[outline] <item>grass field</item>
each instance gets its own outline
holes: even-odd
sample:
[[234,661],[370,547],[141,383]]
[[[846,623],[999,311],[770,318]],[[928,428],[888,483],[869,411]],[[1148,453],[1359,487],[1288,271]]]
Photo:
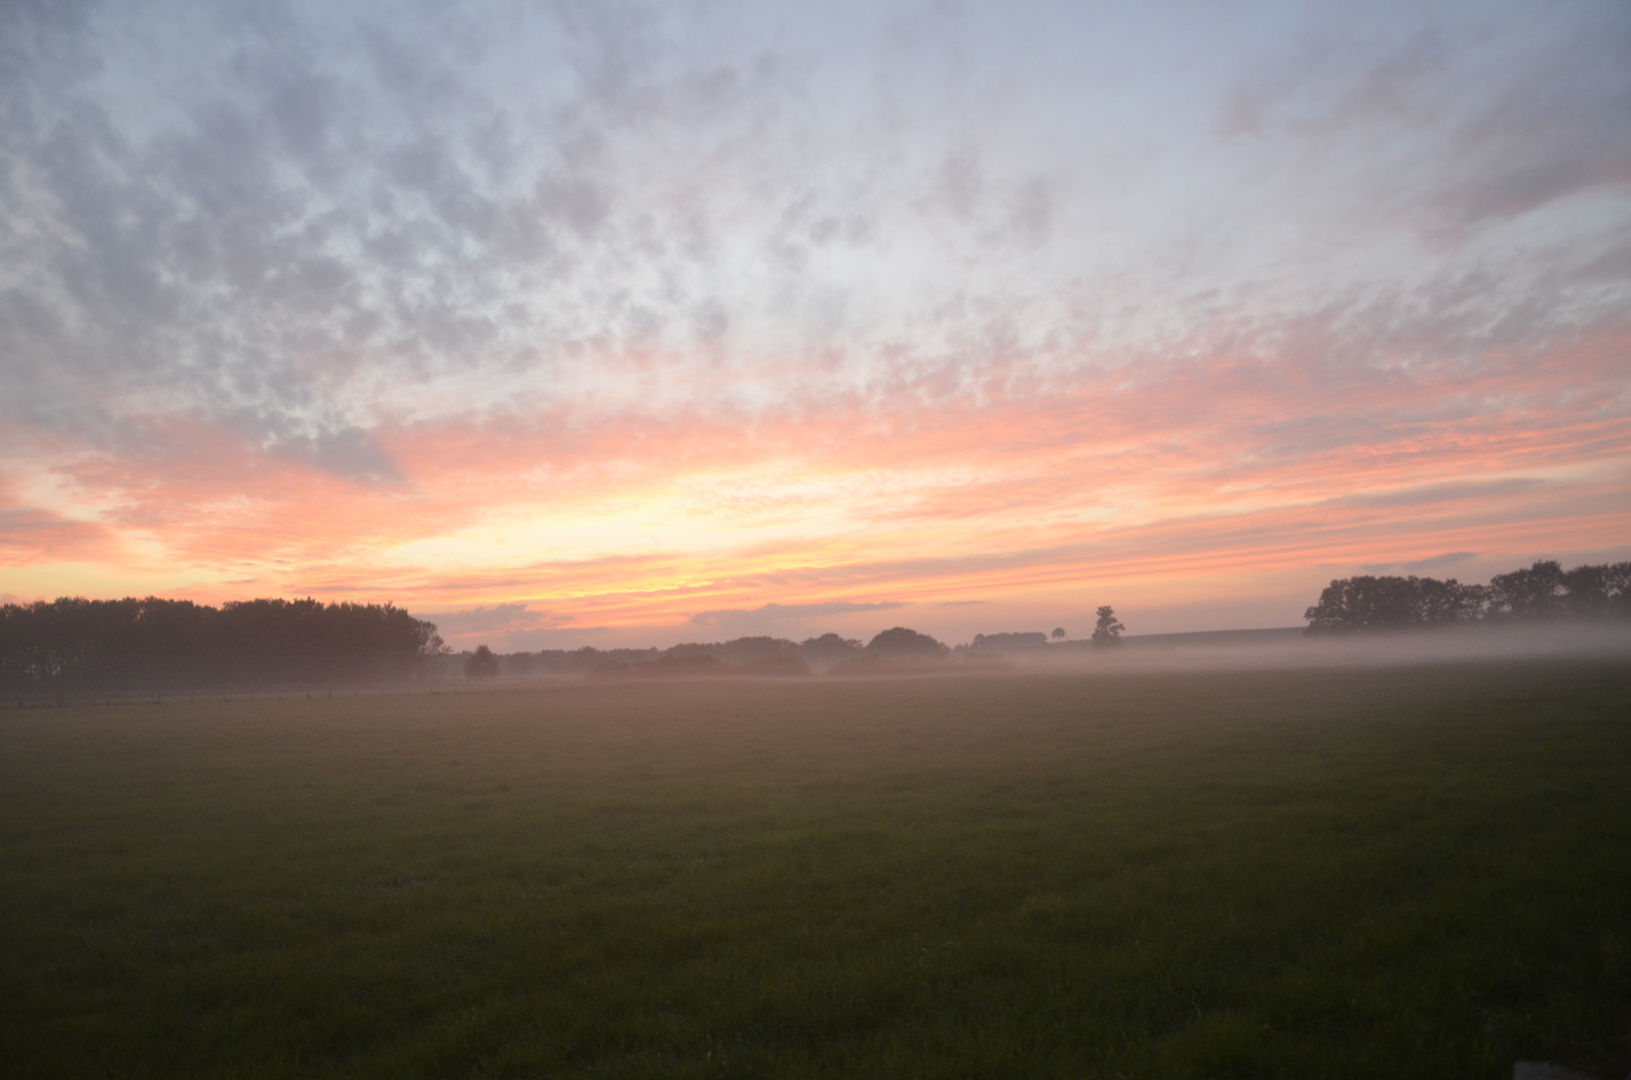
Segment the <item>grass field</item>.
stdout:
[[1551,1059],[1618,1080],[1631,1070],[1631,664],[1551,662],[1316,671],[564,686],[500,693],[11,710],[0,714],[0,1054],[6,1077],[108,1076],[373,1077],[1508,1077],[1516,1059]]

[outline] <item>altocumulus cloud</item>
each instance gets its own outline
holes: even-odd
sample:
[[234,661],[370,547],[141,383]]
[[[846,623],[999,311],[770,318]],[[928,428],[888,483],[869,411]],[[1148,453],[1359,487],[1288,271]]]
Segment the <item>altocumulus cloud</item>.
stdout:
[[[94,440],[114,438],[122,419],[147,410],[198,410],[258,445],[364,481],[396,478],[370,432],[387,419],[555,402],[593,389],[618,407],[777,400],[791,393],[974,392],[980,368],[1045,380],[1119,346],[1159,344],[1261,288],[1262,231],[1287,215],[1316,238],[1393,224],[1498,222],[1588,190],[1624,191],[1631,182],[1631,19],[1619,5],[1581,6],[1565,21],[1487,5],[1447,5],[1417,19],[1390,9],[1350,22],[1316,6],[1265,31],[1225,25],[1218,49],[1252,65],[1201,64],[1169,87],[1170,101],[1141,104],[1137,66],[1097,40],[1142,42],[1156,26],[1131,15],[955,14],[870,6],[831,21],[755,6],[453,5],[406,14],[393,6],[96,4],[9,3],[4,21],[5,385],[8,413]],[[1560,299],[1578,320],[1603,283],[1587,256],[1625,240],[1623,215],[1609,236],[1584,230],[1519,253],[1540,265],[1497,289],[1538,292],[1502,334],[1543,333]],[[1488,310],[1458,291],[1467,268],[1429,258],[1405,267],[1420,304],[1389,301],[1388,322],[1407,348],[1437,333],[1466,337]],[[1131,213],[1155,178],[1179,188],[1162,221]],[[817,349],[827,360],[818,380],[785,368],[775,357]],[[1239,223],[1190,250],[1193,227],[1210,216]],[[991,24],[1001,25],[962,73],[952,63]],[[1210,40],[1207,14],[1173,48]],[[1356,298],[1310,295],[1308,315]],[[616,372],[631,363],[645,372],[633,394]],[[1279,259],[1312,255],[1282,240]],[[1410,163],[1375,162],[1378,145]],[[1006,104],[981,95],[1007,85]]]
[[443,636],[449,638],[470,636],[474,634],[504,632],[541,628],[552,623],[549,611],[532,611],[526,603],[505,603],[457,611],[426,613],[423,617],[436,623]]

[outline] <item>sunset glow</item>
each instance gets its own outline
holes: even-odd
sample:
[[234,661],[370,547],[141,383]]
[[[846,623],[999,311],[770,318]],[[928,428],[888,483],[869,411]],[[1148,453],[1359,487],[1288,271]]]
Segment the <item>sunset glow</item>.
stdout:
[[403,19],[392,8],[9,5],[0,23],[0,600],[152,594],[217,602],[263,595],[394,602],[439,623],[451,643],[512,649],[874,631],[900,622],[960,642],[978,631],[1090,629],[1094,606],[1113,602],[1132,633],[1295,624],[1328,579],[1377,568],[1478,581],[1542,555],[1571,562],[1631,558],[1631,17],[1622,3],[1544,5],[1391,5],[1006,6],[468,5]]

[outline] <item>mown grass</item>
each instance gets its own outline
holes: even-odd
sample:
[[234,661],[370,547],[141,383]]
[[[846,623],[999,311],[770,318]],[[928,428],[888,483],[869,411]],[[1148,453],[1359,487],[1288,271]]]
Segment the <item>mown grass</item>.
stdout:
[[1631,1071],[1631,664],[1555,662],[1368,670],[553,687],[522,692],[23,710],[0,713],[0,1058],[7,1076],[453,1077],[1500,1077],[1521,1057],[1561,1061],[1615,1080]]

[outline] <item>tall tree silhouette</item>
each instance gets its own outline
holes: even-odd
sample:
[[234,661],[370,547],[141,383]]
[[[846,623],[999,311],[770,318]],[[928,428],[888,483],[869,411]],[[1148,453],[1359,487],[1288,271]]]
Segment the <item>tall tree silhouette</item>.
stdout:
[[1093,647],[1118,647],[1123,644],[1120,637],[1125,627],[1116,617],[1112,605],[1103,605],[1096,610],[1097,619],[1091,639]]

